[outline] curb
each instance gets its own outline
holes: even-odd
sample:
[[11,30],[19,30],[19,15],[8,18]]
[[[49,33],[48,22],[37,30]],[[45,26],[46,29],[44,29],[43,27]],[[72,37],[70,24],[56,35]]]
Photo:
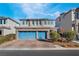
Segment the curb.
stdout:
[[79,48],[0,48],[0,50],[79,50]]

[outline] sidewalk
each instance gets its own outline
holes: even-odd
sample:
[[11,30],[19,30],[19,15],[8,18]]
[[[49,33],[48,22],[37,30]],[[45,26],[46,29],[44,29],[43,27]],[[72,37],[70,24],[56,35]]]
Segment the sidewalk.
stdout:
[[79,43],[79,40],[76,40],[72,42]]

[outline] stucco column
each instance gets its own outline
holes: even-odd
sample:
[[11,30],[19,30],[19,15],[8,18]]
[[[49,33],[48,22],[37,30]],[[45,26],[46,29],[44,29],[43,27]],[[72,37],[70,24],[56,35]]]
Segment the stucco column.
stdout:
[[18,36],[19,34],[18,33],[18,29],[16,29],[16,39],[19,40]]
[[36,31],[36,38],[38,41],[38,31]]
[[50,39],[50,30],[48,30],[47,33],[47,39]]

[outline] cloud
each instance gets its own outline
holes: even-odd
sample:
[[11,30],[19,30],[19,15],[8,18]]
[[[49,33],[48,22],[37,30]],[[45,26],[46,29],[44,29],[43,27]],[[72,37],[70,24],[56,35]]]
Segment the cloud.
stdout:
[[[49,18],[58,17],[60,13],[59,11],[52,12],[57,8],[57,6],[53,8],[49,9],[49,4],[45,3],[34,3],[36,4],[32,3],[29,3],[25,4],[20,4],[21,6],[22,11],[28,16],[25,18]],[[58,6],[59,6],[59,5],[58,4]]]
[[53,16],[58,17],[60,14],[59,10],[58,12],[57,10],[53,15]]

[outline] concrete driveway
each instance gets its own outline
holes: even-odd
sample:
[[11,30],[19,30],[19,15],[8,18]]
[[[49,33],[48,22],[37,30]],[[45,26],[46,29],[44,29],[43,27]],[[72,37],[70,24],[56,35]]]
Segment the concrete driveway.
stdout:
[[37,40],[33,41],[29,40],[23,41],[18,40],[14,40],[12,41],[11,41],[4,43],[0,45],[0,48],[61,48],[61,46],[55,45],[52,43],[47,42],[43,41],[39,41]]

